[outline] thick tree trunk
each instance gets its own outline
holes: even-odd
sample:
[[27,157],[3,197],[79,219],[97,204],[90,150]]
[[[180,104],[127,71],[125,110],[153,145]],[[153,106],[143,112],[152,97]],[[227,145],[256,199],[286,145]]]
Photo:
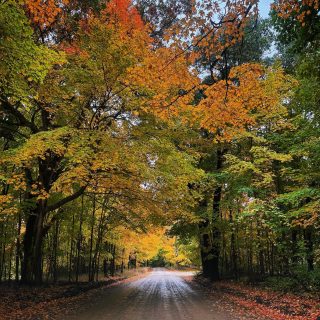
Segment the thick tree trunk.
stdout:
[[211,237],[208,231],[209,222],[210,221],[206,220],[199,225],[201,233],[204,229],[206,231],[200,236],[201,254],[202,270],[203,276],[207,278],[211,278],[211,273],[215,265],[212,254],[213,254],[212,249]]
[[3,238],[1,238],[2,242],[0,248],[1,248],[0,263],[0,282],[2,281],[2,277],[5,270],[5,262],[6,244],[6,231],[3,231],[6,229],[4,225],[4,223],[2,223],[1,226],[1,234],[3,234]]
[[213,206],[213,218],[212,239],[213,237],[211,253],[212,255],[212,265],[210,275],[210,279],[213,280],[218,280],[220,277],[219,267],[220,247],[220,242],[221,234],[219,229],[216,224],[220,218],[220,209],[221,193],[222,189],[220,185],[219,187],[217,187],[214,193]]
[[21,279],[22,283],[33,283],[40,284],[42,281],[42,248],[43,240],[45,235],[45,231],[43,227],[44,211],[40,209],[31,212],[27,219],[26,228],[23,243],[23,252],[24,252],[22,264]]
[[[298,231],[297,229],[293,229],[291,233],[291,256],[292,266],[295,267],[297,266],[299,261],[298,260]],[[283,239],[285,239],[285,235],[283,235]],[[287,261],[287,258],[286,259]]]
[[308,228],[304,230],[304,238],[306,250],[306,256],[308,271],[313,271],[314,269],[314,262],[313,249],[312,230],[311,228]]
[[[222,191],[222,186],[217,186],[214,191],[213,195],[212,218],[212,224],[210,227],[210,221],[208,218],[199,225],[201,236],[200,240],[201,248],[201,257],[202,263],[203,275],[213,281],[220,279],[219,265],[221,233],[216,223],[220,220],[220,206]],[[224,151],[218,148],[217,152],[216,171],[218,171],[222,168]],[[210,231],[207,229],[211,229]]]
[[238,268],[237,263],[238,261],[236,247],[236,239],[234,227],[233,222],[233,214],[231,209],[230,208],[229,215],[229,219],[231,226],[231,238],[230,247],[231,251],[230,254],[232,266],[232,272],[235,279],[238,279]]

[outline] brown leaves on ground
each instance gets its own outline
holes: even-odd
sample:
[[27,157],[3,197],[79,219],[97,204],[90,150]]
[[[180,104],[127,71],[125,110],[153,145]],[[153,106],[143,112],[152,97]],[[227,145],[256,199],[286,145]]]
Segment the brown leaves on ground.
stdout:
[[215,306],[220,309],[229,311],[235,315],[234,319],[283,320],[315,320],[320,319],[320,297],[316,297],[306,296],[277,292],[242,283],[238,283],[230,281],[222,281],[212,284],[201,278],[197,278],[196,281],[200,286],[205,287],[208,295],[214,302]]
[[39,287],[22,286],[3,284],[0,287],[0,320],[44,320],[63,319],[67,316],[79,311],[79,309],[88,307],[88,302],[95,300],[89,298],[97,293],[97,291],[122,282],[130,281],[144,275],[147,270],[141,269],[142,270],[128,272],[123,276],[116,276],[107,278],[103,281],[94,283],[64,284],[43,286]]

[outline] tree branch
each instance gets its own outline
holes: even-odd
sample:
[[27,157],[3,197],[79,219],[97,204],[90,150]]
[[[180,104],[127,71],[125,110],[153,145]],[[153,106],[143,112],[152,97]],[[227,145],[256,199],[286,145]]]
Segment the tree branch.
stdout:
[[57,209],[71,201],[74,200],[83,194],[83,193],[87,187],[87,185],[83,186],[77,191],[71,195],[68,196],[55,203],[51,205],[46,208],[46,213],[49,212],[53,211]]
[[39,132],[39,130],[34,123],[30,121],[17,109],[12,105],[10,103],[8,100],[2,97],[0,97],[1,105],[2,108],[7,112],[12,115],[20,122],[19,125],[22,126],[27,127],[33,132],[31,133],[35,133]]

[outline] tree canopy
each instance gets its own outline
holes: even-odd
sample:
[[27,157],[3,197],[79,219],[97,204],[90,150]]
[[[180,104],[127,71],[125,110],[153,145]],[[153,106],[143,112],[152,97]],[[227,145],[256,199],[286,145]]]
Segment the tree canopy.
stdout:
[[[319,3],[315,1],[276,1],[271,5],[270,19],[260,19],[258,1],[146,1],[112,0],[108,1],[48,0],[0,1],[0,73],[0,279],[12,279],[28,283],[41,283],[44,278],[56,281],[59,275],[78,282],[81,273],[87,273],[89,282],[98,279],[102,269],[107,274],[125,266],[171,264],[201,266],[204,275],[214,280],[224,276],[241,277],[289,276],[302,269],[311,274],[319,267],[319,131]],[[265,52],[272,47],[277,48],[273,56]]]

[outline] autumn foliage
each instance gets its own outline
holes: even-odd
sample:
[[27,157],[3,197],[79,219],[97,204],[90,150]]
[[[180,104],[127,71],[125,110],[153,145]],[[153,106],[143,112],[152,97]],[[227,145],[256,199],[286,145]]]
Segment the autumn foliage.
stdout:
[[311,15],[312,11],[314,11],[318,12],[320,8],[320,4],[318,0],[306,0],[298,1],[294,0],[290,1],[285,1],[281,0],[274,4],[273,4],[272,8],[277,12],[279,16],[285,19],[287,19],[292,16],[296,19],[304,26],[309,15]]
[[[204,275],[214,281],[222,277],[276,282],[286,286],[312,292],[319,288],[319,210],[320,206],[319,171],[319,51],[319,1],[278,0],[272,6],[272,19],[268,22],[259,18],[259,2],[251,0],[223,1],[185,1],[151,4],[147,1],[112,0],[106,1],[46,0],[8,1],[0,2],[0,280],[12,280],[39,284],[45,280],[56,282],[60,277],[78,283],[82,277],[91,282],[123,272],[125,267],[145,266],[155,257],[165,260],[167,264],[201,266]],[[279,313],[258,304],[259,308],[277,319]],[[254,302],[235,297],[245,308]],[[278,53],[270,52],[274,37]],[[295,279],[306,279],[301,289]],[[300,304],[299,300],[289,299],[287,303]],[[278,30],[272,35],[270,23]],[[312,316],[317,314],[312,304]]]
[[108,22],[115,25],[119,24],[123,28],[127,29],[129,32],[135,29],[140,30],[144,28],[144,24],[140,15],[138,11],[132,4],[130,0],[113,0],[108,2],[105,10],[102,11],[102,15],[106,15]]
[[59,17],[63,12],[63,8],[69,4],[69,0],[26,0],[25,5],[26,11],[32,23],[42,29],[49,27],[55,22],[56,22]]

